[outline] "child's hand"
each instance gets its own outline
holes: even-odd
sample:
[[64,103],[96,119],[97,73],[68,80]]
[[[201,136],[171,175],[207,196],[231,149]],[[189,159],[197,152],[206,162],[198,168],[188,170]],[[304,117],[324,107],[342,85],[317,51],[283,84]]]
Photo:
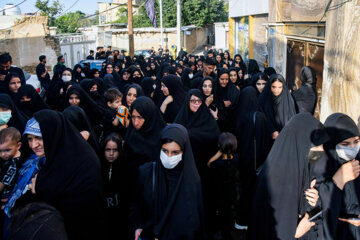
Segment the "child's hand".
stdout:
[[1,205],[1,210],[4,210],[5,206],[5,205],[8,201],[7,197],[6,199],[1,199],[2,207]]

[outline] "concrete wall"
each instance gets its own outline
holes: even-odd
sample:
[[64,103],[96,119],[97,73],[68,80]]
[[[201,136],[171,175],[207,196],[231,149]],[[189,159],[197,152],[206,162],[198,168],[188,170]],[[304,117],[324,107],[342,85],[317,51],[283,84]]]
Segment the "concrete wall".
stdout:
[[[48,18],[44,16],[15,16],[16,18],[17,19],[12,25],[10,29],[8,28],[4,28],[0,27],[0,39],[18,38],[33,37],[45,36],[49,34],[48,23]],[[9,23],[4,24],[8,26]],[[7,16],[1,16],[4,17],[9,17]],[[0,20],[1,22],[1,17]]]
[[[159,29],[151,28],[143,28],[139,29],[134,29],[134,40],[135,50],[139,50],[150,49],[153,47],[157,49],[161,43],[161,34]],[[195,48],[206,43],[207,38],[206,35],[206,30],[203,28],[198,28],[186,30],[191,32],[191,35],[186,35],[184,40],[184,36],[182,31],[182,46],[185,41],[185,47],[188,52],[192,52]],[[112,37],[112,47],[116,48],[128,50],[129,49],[128,42],[128,33],[126,29],[119,30],[114,30]],[[165,29],[163,37],[164,37],[164,45],[170,49],[171,46],[177,44],[177,34],[175,29]]]
[[[359,61],[360,47],[360,10],[359,1],[351,1],[334,10],[327,13],[326,30],[326,38],[324,64],[322,106],[320,118],[323,122],[330,114],[337,112],[341,112],[349,115],[358,124],[360,113],[360,83],[360,65]],[[334,0],[332,5],[342,4],[343,0]]]
[[47,66],[49,66],[49,71],[52,66],[56,64],[57,58],[60,54],[60,50],[59,43],[57,39],[52,37],[30,37],[28,38],[20,38],[12,39],[0,40],[0,52],[9,52],[13,60],[13,64],[17,66],[22,68],[30,73],[35,73],[35,69],[39,62],[38,57],[41,55],[47,55]]
[[262,24],[266,24],[268,21],[268,17],[267,13],[262,15],[258,15],[254,16],[254,36],[253,43],[253,57],[258,63],[261,71],[262,70],[264,69],[265,56],[264,55],[267,51],[267,37],[266,39],[267,33],[266,34],[267,28]]

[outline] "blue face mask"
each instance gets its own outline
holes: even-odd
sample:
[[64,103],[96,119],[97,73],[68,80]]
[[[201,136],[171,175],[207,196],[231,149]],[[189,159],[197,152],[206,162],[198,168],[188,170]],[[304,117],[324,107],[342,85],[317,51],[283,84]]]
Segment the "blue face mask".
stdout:
[[2,125],[7,124],[12,116],[11,112],[0,112],[0,125]]

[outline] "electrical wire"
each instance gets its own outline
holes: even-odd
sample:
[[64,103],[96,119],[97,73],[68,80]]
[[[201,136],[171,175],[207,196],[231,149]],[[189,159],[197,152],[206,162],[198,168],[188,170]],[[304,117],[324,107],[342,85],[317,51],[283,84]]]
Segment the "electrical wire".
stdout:
[[67,12],[76,5],[79,1],[80,0],[76,0],[69,8],[62,12],[60,16],[58,17],[65,15],[66,11]]

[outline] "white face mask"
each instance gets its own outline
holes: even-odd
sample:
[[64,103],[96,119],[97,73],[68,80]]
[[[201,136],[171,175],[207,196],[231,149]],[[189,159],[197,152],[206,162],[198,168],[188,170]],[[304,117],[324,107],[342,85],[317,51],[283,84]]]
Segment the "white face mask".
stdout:
[[182,159],[182,154],[174,155],[176,156],[168,157],[161,149],[160,158],[160,159],[163,165],[166,169],[171,169],[175,168]]
[[193,78],[193,74],[190,74],[188,75],[191,80]]
[[85,75],[82,71],[81,73],[81,76],[84,77],[85,77]]
[[355,159],[359,151],[360,147],[359,143],[356,147],[349,147],[340,145],[336,145],[336,151],[339,157],[343,159],[344,160],[349,161]]
[[63,82],[67,82],[71,80],[73,78],[71,76],[65,75],[63,76],[62,77]]

